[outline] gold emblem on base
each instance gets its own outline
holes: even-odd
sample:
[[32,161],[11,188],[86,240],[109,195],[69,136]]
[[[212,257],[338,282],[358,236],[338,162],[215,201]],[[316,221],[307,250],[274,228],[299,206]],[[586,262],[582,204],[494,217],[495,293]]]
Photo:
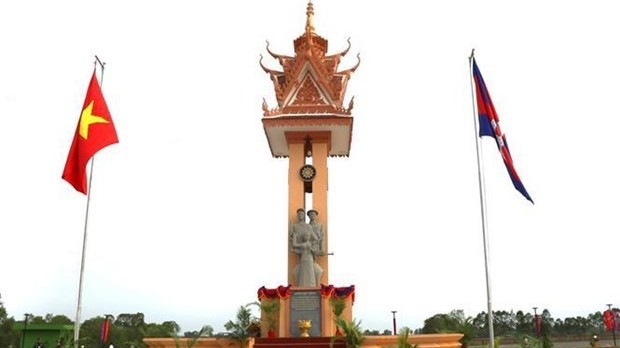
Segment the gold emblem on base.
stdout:
[[311,320],[299,320],[298,322],[298,326],[301,332],[300,337],[310,337],[309,332],[309,331],[311,327]]

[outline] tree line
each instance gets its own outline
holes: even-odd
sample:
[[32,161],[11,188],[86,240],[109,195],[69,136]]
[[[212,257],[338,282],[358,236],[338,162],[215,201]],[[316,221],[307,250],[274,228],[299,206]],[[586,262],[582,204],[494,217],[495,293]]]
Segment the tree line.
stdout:
[[[143,313],[122,313],[115,317],[111,315],[111,329],[108,336],[108,342],[118,348],[146,348],[142,339],[152,337],[196,337],[199,333],[203,336],[214,336],[213,328],[207,325],[199,331],[189,331],[180,333],[180,326],[174,321],[165,321],[161,323],[147,323]],[[64,315],[47,314],[43,315],[34,315],[27,313],[28,320],[19,320],[9,317],[0,296],[0,348],[21,348],[22,333],[25,325],[47,324],[66,325],[74,325],[74,321]],[[84,320],[80,327],[80,337],[79,344],[90,348],[101,347],[100,337],[102,325],[106,319],[103,315]],[[217,335],[224,335],[223,332]]]
[[[180,326],[174,321],[165,321],[161,323],[147,323],[143,313],[124,313],[112,318],[111,327],[106,345],[111,344],[119,348],[146,348],[142,339],[152,337],[173,337],[177,336],[192,337],[197,335],[199,331],[190,331],[180,334]],[[0,311],[0,348],[21,348],[21,335],[26,324],[24,320],[18,321],[11,317],[2,316],[3,307]],[[86,347],[101,347],[100,337],[102,325],[107,318],[99,316],[84,321],[80,327],[80,334],[79,345]],[[73,321],[64,315],[56,315],[48,314],[44,316],[30,316],[26,325],[47,324],[74,325]],[[213,329],[207,326],[207,330],[202,333],[203,336],[213,336]],[[70,346],[69,342],[64,342],[66,346]]]
[[[600,336],[606,332],[605,323],[603,313],[599,311],[583,316],[560,318],[553,318],[549,310],[545,309],[539,314],[540,318],[539,332],[536,331],[535,314],[519,310],[515,312],[502,310],[493,311],[493,327],[495,337],[506,337],[520,343],[525,338],[541,338],[543,347],[549,347],[551,338],[568,337],[591,337],[595,335]],[[415,330],[415,333],[459,332],[464,334],[463,342],[466,346],[469,341],[476,338],[487,338],[489,330],[487,312],[481,312],[473,317],[466,316],[463,310],[454,310],[445,314],[437,314],[425,320],[423,328]],[[612,311],[619,312],[617,307]]]
[[[215,333],[209,324],[196,331],[188,331],[181,333],[180,326],[174,321],[165,321],[161,323],[147,323],[143,313],[122,313],[112,318],[108,341],[117,348],[146,348],[142,339],[152,337],[195,337],[199,335],[207,337],[229,336],[232,332]],[[487,312],[480,312],[474,317],[466,316],[463,310],[454,310],[444,314],[436,314],[426,319],[422,328],[414,330],[417,334],[456,332],[464,334],[463,342],[466,346],[472,339],[488,337]],[[550,347],[549,341],[546,345],[544,338],[580,335],[600,335],[605,332],[603,313],[599,311],[585,316],[569,317],[562,319],[553,317],[546,308],[541,313],[541,326],[542,346],[546,348]],[[521,311],[501,311],[494,311],[494,331],[496,337],[511,337],[515,339],[526,337],[536,338],[537,334],[532,313]],[[21,337],[25,322],[9,317],[0,297],[0,348],[20,348]],[[80,345],[90,348],[101,346],[100,339],[101,328],[106,318],[102,315],[84,321],[80,327]],[[73,321],[65,315],[46,314],[46,315],[29,315],[28,324],[52,324],[73,325]],[[389,330],[380,331],[367,329],[363,332],[368,335],[391,334]]]

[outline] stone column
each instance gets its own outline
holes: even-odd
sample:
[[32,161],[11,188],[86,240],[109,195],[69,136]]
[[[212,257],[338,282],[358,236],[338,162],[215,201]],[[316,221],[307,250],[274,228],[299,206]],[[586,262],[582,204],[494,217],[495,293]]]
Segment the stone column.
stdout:
[[[326,253],[329,250],[328,241],[328,191],[328,172],[327,161],[329,148],[328,139],[313,139],[312,144],[312,149],[313,165],[316,169],[317,173],[312,185],[312,195],[313,209],[318,210],[317,223],[321,223],[324,236],[323,248]],[[317,262],[323,270],[319,283],[329,285],[329,278],[328,255],[317,257]]]
[[299,256],[291,249],[291,245],[289,241],[290,225],[296,221],[297,209],[301,208],[305,208],[305,201],[304,184],[299,175],[300,168],[305,164],[304,143],[303,139],[287,138],[289,151],[289,171],[288,178],[289,194],[288,217],[288,222],[285,235],[288,247],[288,284],[295,284],[294,276],[293,272],[299,261]]

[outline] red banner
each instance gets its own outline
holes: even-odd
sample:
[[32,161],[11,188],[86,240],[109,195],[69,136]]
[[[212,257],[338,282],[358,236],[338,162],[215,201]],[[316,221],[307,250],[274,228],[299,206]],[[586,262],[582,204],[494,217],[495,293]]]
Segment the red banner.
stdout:
[[351,302],[353,303],[355,299],[355,286],[353,285],[346,287],[335,287],[332,285],[325,285],[321,284],[321,295],[325,297],[335,297],[344,298],[351,297]]
[[108,317],[106,317],[103,322],[102,325],[100,337],[101,343],[104,344],[108,341],[109,335],[110,325],[110,321]]
[[534,318],[535,325],[535,329],[537,337],[539,337],[542,333],[542,319],[540,315],[536,314]]
[[273,289],[269,289],[264,286],[258,289],[258,300],[262,300],[266,298],[269,299],[281,299],[279,298],[285,299],[290,297],[291,292],[290,287],[292,286],[278,286],[278,288]]
[[610,309],[603,312],[604,321],[606,329],[610,331],[618,327],[618,314],[612,310],[611,311]]

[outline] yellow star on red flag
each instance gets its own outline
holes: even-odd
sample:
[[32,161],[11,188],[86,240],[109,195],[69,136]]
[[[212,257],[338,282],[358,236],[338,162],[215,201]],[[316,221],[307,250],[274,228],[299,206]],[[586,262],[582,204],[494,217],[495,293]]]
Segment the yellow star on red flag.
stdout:
[[69,152],[63,173],[62,178],[71,184],[76,190],[85,194],[87,193],[87,181],[86,168],[87,164],[90,160],[98,151],[107,146],[118,142],[116,131],[111,116],[97,80],[95,72],[94,71],[88,88],[80,117]]
[[89,103],[87,107],[82,111],[79,124],[79,132],[80,136],[84,139],[88,139],[89,125],[97,123],[110,123],[106,119],[100,116],[94,115],[92,113],[93,108],[94,100]]

